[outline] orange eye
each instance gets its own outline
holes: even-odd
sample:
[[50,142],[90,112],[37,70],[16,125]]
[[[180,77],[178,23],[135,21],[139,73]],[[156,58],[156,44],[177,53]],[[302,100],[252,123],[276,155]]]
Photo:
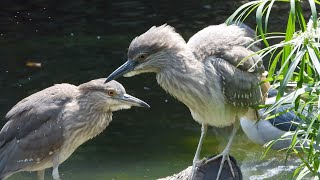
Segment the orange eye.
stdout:
[[108,92],[107,92],[109,96],[114,96],[116,94],[114,90],[108,90]]

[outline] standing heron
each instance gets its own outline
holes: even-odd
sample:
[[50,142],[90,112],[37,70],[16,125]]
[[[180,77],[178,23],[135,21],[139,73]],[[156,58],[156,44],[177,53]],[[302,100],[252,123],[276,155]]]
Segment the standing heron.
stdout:
[[[254,40],[254,31],[243,25],[242,26],[221,24],[205,28],[197,33],[186,43],[180,34],[176,33],[172,27],[167,25],[163,25],[158,27],[153,27],[146,32],[134,39],[131,43],[128,50],[128,61],[107,77],[107,82],[123,75],[128,77],[143,73],[151,72],[156,73],[156,78],[159,85],[169,93],[185,104],[190,109],[193,119],[202,125],[200,138],[193,162],[193,168],[198,163],[202,144],[209,125],[217,127],[223,127],[233,125],[233,129],[229,140],[223,152],[208,161],[222,157],[221,164],[216,178],[219,179],[223,165],[226,159],[234,176],[234,174],[228,155],[232,141],[239,127],[239,118],[246,113],[250,106],[259,104],[262,99],[262,94],[259,85],[261,73],[265,70],[260,57],[253,53],[259,48],[255,46],[248,47]],[[242,60],[249,56],[246,60]]]
[[38,171],[38,180],[44,180],[44,169],[53,167],[52,175],[54,180],[60,180],[58,169],[59,165],[65,161],[80,145],[102,132],[112,120],[112,112],[123,109],[128,109],[132,106],[149,107],[146,103],[132,96],[126,94],[124,87],[119,83],[114,81],[104,84],[105,79],[98,79],[76,86],[69,84],[58,84],[36,93],[20,101],[9,111],[5,117],[8,121],[1,130],[0,135],[0,179],[5,179],[15,173],[21,171]]

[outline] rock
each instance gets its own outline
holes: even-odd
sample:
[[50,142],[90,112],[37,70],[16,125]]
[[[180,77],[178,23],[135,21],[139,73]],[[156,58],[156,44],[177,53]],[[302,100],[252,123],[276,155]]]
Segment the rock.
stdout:
[[[221,161],[221,157],[217,159],[208,163],[205,163],[207,159],[203,159],[197,166],[197,168],[194,180],[215,180],[220,166]],[[230,155],[230,159],[232,163],[233,169],[235,174],[235,178],[233,177],[228,164],[227,161],[224,164],[223,170],[222,171],[220,177],[221,180],[242,180],[242,174],[240,169],[235,159],[231,156]],[[165,178],[157,179],[160,180],[190,180],[191,170],[192,172],[192,166],[190,166],[183,170],[177,174],[172,175]],[[210,156],[213,157],[215,156]]]

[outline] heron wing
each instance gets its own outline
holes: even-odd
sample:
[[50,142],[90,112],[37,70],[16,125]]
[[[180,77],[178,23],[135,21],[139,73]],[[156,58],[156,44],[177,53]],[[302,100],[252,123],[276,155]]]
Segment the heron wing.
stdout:
[[229,104],[233,104],[235,106],[240,106],[244,107],[256,105],[260,104],[262,99],[262,95],[261,90],[259,84],[260,81],[257,74],[246,72],[248,71],[243,71],[237,68],[228,62],[221,58],[213,58],[213,57],[206,60],[212,64],[220,80],[221,89],[223,93],[225,99]]
[[255,32],[247,26],[243,24],[226,26],[226,24],[217,25],[209,26],[203,29],[191,37],[187,43],[193,53],[198,60],[204,62],[206,58],[211,56],[219,58],[222,58],[234,66],[244,71],[255,72],[263,72],[264,70],[263,64],[261,59],[258,55],[254,53],[260,49],[257,44],[251,45],[254,41],[255,36]]
[[76,86],[68,84],[58,84],[36,93],[18,102],[7,114],[5,118],[9,121],[5,124],[0,133],[0,175],[9,171],[15,171],[24,167],[31,163],[35,163],[38,158],[42,158],[48,156],[48,153],[57,149],[61,146],[63,142],[62,129],[57,120],[65,104],[75,97]]

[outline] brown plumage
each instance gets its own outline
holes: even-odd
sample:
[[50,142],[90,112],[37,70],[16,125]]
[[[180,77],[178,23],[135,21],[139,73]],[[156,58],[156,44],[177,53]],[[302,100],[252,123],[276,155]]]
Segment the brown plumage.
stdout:
[[17,172],[22,171],[39,171],[39,180],[44,178],[43,170],[53,166],[53,179],[59,179],[58,166],[63,162],[82,144],[102,132],[112,120],[112,112],[123,109],[127,109],[133,106],[140,106],[149,107],[146,103],[127,94],[121,84],[115,81],[104,84],[105,79],[98,79],[76,86],[69,84],[58,84],[33,94],[17,103],[7,114],[5,118],[8,122],[4,126],[0,132],[0,179],[4,179]]

